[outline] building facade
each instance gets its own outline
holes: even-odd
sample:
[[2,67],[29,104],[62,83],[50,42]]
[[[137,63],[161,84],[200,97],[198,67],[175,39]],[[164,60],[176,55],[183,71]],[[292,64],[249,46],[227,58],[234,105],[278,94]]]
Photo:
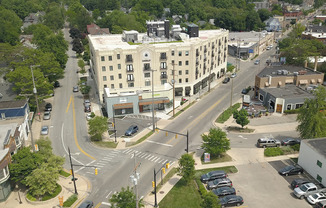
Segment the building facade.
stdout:
[[[194,27],[188,28],[189,34],[183,33],[180,27],[172,26],[171,34],[163,30],[169,29],[159,27],[150,32],[160,34],[162,37],[144,34],[139,34],[135,31],[129,31],[119,35],[103,35],[99,36],[89,35],[91,75],[94,80],[102,103],[104,99],[104,88],[110,88],[110,95],[138,94],[151,91],[154,84],[154,91],[163,91],[167,89],[166,84],[174,85],[176,96],[187,96],[195,94],[201,89],[208,86],[209,81],[220,77],[225,74],[226,70],[227,58],[228,31],[223,29],[219,30],[211,30],[199,31]],[[166,37],[168,33],[172,36]]]

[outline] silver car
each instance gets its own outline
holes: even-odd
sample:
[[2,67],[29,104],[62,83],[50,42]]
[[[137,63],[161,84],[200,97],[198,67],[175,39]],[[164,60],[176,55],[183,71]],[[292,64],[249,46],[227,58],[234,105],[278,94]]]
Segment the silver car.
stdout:
[[44,113],[43,120],[49,120],[51,118],[51,114],[50,111],[45,111]]
[[47,127],[49,126],[42,126],[41,131],[41,135],[48,135],[49,128]]

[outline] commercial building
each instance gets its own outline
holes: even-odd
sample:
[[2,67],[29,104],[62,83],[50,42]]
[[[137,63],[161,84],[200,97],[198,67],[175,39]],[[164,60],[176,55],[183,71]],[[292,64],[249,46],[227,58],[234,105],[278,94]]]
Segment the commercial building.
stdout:
[[326,186],[326,151],[325,153],[326,147],[326,138],[320,138],[316,139],[302,140],[301,142],[298,161],[298,164],[303,167],[305,171],[306,171],[324,186]]
[[[112,97],[122,96],[122,97],[138,95],[139,101],[143,99],[149,98],[153,87],[155,92],[154,96],[158,103],[166,103],[168,97],[170,103],[174,96],[189,96],[197,93],[201,89],[207,87],[212,80],[219,78],[224,75],[226,71],[227,57],[228,31],[223,29],[217,30],[199,30],[198,26],[193,24],[189,24],[187,29],[182,28],[178,25],[173,25],[170,29],[169,20],[155,22],[151,21],[147,22],[147,34],[140,34],[136,31],[124,31],[123,34],[115,35],[88,35],[91,59],[90,64],[91,77],[94,79],[101,102],[105,102]],[[113,110],[111,107],[107,107],[108,113]],[[133,112],[142,111],[140,106],[138,110],[134,109]],[[119,103],[109,102],[114,105]],[[128,112],[127,107],[123,112]],[[109,91],[104,89],[109,87]]]

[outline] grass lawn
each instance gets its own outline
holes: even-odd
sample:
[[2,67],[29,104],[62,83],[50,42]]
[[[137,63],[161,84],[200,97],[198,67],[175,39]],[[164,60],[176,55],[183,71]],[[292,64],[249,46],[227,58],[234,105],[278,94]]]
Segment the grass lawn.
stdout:
[[204,161],[204,153],[201,157],[201,160],[202,164],[210,164],[214,163],[218,163],[232,161],[232,159],[228,154],[224,153],[220,155],[222,156],[220,157],[212,157],[210,158],[210,162],[206,162],[206,163]]
[[126,145],[126,147],[132,146],[140,143],[145,140],[153,134],[153,131],[151,131],[144,136],[135,142],[128,142]]
[[116,148],[117,144],[117,143],[109,141],[94,141],[94,145],[95,144],[98,146],[108,148]]
[[193,179],[187,186],[183,179],[181,179],[170,191],[163,199],[159,204],[159,207],[162,208],[201,208],[200,204],[202,200],[197,188],[196,182]]

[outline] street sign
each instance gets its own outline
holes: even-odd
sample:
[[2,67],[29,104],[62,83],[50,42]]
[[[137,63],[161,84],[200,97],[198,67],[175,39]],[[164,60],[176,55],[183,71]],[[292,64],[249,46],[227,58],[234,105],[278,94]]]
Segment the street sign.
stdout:
[[253,49],[249,49],[249,53],[254,53],[254,50]]
[[204,162],[210,162],[210,153],[204,153]]

